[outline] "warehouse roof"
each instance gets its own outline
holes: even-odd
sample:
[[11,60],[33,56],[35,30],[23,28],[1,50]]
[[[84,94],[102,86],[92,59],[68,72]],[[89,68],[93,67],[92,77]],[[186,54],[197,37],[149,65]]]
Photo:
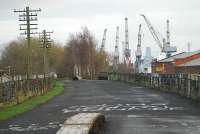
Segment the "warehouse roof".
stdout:
[[196,50],[198,51],[190,52],[183,52],[172,56],[168,58],[165,58],[159,61],[160,62],[173,62],[175,59],[184,58],[191,56],[195,54],[196,54],[200,53],[200,50]]
[[191,66],[200,66],[200,58],[193,60],[185,63],[183,64],[178,65],[178,67],[182,67]]

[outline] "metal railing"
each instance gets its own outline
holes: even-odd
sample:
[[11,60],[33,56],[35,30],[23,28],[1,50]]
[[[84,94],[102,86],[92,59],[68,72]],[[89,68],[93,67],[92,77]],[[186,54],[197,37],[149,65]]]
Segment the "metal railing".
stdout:
[[188,98],[194,99],[195,100],[200,99],[200,75],[190,74],[164,74],[160,75],[156,74],[135,74],[119,73],[115,73],[111,72],[113,73],[108,73],[108,79],[110,80],[114,80],[130,82],[135,83],[135,84],[149,87],[165,91],[172,92],[179,94]]

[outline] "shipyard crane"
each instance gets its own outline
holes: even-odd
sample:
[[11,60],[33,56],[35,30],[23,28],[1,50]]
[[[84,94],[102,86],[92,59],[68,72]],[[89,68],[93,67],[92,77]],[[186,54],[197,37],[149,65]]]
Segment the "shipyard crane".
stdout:
[[105,50],[105,46],[106,38],[107,29],[105,29],[103,35],[101,47],[101,51],[104,51]]
[[139,68],[140,70],[141,60],[142,55],[141,44],[141,29],[142,25],[140,23],[139,27],[138,36],[138,40],[137,49],[135,53],[136,57],[135,66],[135,72],[138,73],[140,72]]
[[167,22],[167,46],[170,46],[170,29],[169,26],[170,28],[169,23],[170,23],[168,19]]
[[149,30],[151,33],[154,39],[160,48],[162,53],[165,53],[166,55],[166,57],[170,57],[172,53],[177,52],[177,50],[176,46],[170,46],[170,39],[169,24],[169,20],[167,20],[167,44],[165,38],[162,38],[163,41],[160,41],[162,40],[158,37],[158,33],[148,19],[145,15],[141,14],[141,15],[144,19],[149,29]]
[[119,52],[118,48],[119,44],[119,26],[117,26],[116,31],[116,41],[114,55],[113,69],[115,71],[117,71],[119,62]]
[[131,58],[130,60],[131,54],[131,50],[129,48],[129,42],[128,27],[128,18],[125,18],[125,47],[124,51],[125,57],[124,56],[125,62],[126,64],[129,69],[130,69],[131,65]]

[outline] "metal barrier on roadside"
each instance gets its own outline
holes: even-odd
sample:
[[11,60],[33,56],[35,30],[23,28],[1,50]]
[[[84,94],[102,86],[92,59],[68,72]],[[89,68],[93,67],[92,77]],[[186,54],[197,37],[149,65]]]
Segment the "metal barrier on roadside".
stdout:
[[200,99],[200,75],[190,74],[147,74],[137,74],[123,73],[109,72],[108,75],[109,80],[114,80],[130,82],[144,86],[146,86],[154,88],[165,91],[172,92],[179,94],[188,98],[191,98],[195,100]]

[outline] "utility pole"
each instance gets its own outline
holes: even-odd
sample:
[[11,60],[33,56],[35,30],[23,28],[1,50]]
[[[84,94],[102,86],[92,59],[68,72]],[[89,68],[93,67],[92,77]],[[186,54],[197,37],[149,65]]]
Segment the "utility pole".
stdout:
[[32,70],[32,65],[31,56],[32,58],[31,52],[32,54],[31,45],[31,36],[32,34],[36,34],[38,33],[33,30],[37,30],[37,24],[32,22],[38,21],[37,20],[37,12],[40,12],[41,10],[42,9],[34,10],[31,9],[27,6],[24,10],[18,10],[14,9],[15,14],[16,13],[19,13],[20,29],[22,31],[24,31],[20,34],[22,35],[26,35],[27,43],[28,54],[27,57],[27,79],[30,79],[31,78]]
[[42,33],[39,33],[40,42],[41,46],[41,49],[42,47],[44,52],[42,53],[44,54],[43,57],[43,68],[44,76],[49,73],[49,69],[48,58],[48,48],[51,48],[51,44],[52,42],[51,37],[51,33],[53,33],[53,31],[50,32],[50,31],[43,30]]

